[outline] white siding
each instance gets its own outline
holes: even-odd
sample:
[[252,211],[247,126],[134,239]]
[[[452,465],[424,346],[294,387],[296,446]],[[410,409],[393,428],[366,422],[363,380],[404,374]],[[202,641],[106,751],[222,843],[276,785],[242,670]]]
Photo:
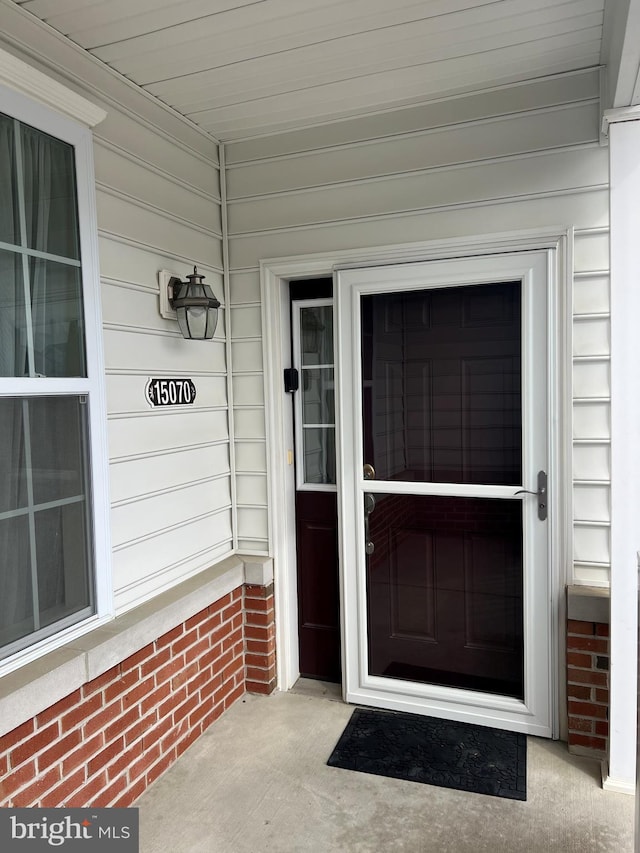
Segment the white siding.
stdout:
[[234,349],[234,392],[238,453],[239,540],[249,546],[260,545],[265,529],[264,409],[259,324],[260,316],[259,263],[262,259],[546,227],[574,228],[574,383],[573,456],[574,560],[565,573],[568,581],[605,584],[609,575],[609,338],[607,154],[599,144],[598,72],[588,71],[394,112],[228,144],[225,149],[230,251],[232,334]]
[[[96,152],[108,398],[110,453],[112,464],[112,526],[115,599],[122,610],[210,565],[233,548],[227,401],[224,309],[222,309],[214,343],[184,342],[174,322],[163,319],[158,312],[158,269],[168,269],[185,276],[195,263],[222,301],[221,215],[215,142],[211,141],[207,157],[189,145],[190,132],[167,152],[160,114],[157,135],[145,134],[144,150],[122,151],[117,132],[111,136],[96,129]],[[150,409],[143,396],[146,382],[150,376],[189,376],[196,384],[197,398],[190,408]],[[112,127],[118,116],[110,110]],[[131,127],[125,137],[137,134]]]
[[[214,342],[183,342],[175,322],[163,319],[158,312],[158,270],[169,269],[185,277],[195,263],[223,302],[220,200],[217,143],[209,137],[36,22],[3,7],[3,32],[0,39],[14,53],[18,44],[30,45],[19,57],[108,110],[106,119],[95,129],[94,139],[108,412],[114,591],[117,612],[122,612],[207,567],[233,549],[232,494],[226,384],[225,321],[223,306]],[[150,376],[192,377],[198,393],[194,406],[151,410],[145,399],[145,383]]]
[[576,232],[574,260],[573,386],[574,406],[574,493],[573,497],[574,521],[574,577],[576,582],[603,584],[609,581],[610,561],[610,341],[609,264],[609,236],[607,228],[592,228]]
[[262,363],[260,288],[259,278],[254,270],[245,275],[241,272],[232,274],[230,288],[233,365],[233,389],[238,517],[238,548],[249,553],[269,553],[267,502],[266,449],[264,418],[264,395]]

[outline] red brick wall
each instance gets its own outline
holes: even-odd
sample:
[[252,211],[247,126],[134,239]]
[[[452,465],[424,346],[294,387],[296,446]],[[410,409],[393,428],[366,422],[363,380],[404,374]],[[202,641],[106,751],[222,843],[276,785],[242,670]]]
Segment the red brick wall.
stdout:
[[246,687],[249,692],[268,694],[275,690],[276,682],[275,619],[273,585],[267,587],[251,585],[245,585],[245,625],[246,647]]
[[81,807],[128,806],[190,746],[245,690],[268,693],[275,687],[275,641],[273,619],[273,588],[239,587],[46,710],[0,738],[0,807]]
[[595,756],[606,755],[609,730],[608,715],[609,693],[609,628],[608,624],[569,620],[567,626],[567,684],[568,706],[568,745],[585,754],[591,753]]

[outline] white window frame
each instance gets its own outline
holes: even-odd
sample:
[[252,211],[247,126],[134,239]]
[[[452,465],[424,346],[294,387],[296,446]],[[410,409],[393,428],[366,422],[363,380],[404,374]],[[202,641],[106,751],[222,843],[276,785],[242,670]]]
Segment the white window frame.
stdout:
[[[296,478],[296,487],[298,491],[337,492],[337,484],[323,483],[310,483],[305,481],[304,433],[303,414],[303,398],[304,370],[328,367],[330,365],[315,365],[303,366],[301,332],[301,309],[312,307],[329,307],[333,309],[334,301],[332,297],[325,298],[294,300],[292,304],[292,328],[293,360],[294,366],[298,371],[300,387],[294,394],[295,438]],[[335,381],[335,342],[334,345],[334,361],[330,366],[334,371],[334,383]],[[332,425],[335,437],[336,431],[336,422]]]
[[[83,297],[87,378],[0,378],[0,397],[22,397],[35,395],[87,396],[89,404],[89,446],[87,450],[91,499],[90,520],[92,526],[94,614],[15,653],[0,663],[0,676],[12,671],[96,628],[113,617],[114,609],[111,558],[108,449],[106,411],[106,399],[98,250],[98,238],[92,134],[90,126],[105,118],[104,111],[0,49],[0,112],[74,146],[75,156],[77,202]],[[51,109],[44,101],[49,101],[58,109]]]

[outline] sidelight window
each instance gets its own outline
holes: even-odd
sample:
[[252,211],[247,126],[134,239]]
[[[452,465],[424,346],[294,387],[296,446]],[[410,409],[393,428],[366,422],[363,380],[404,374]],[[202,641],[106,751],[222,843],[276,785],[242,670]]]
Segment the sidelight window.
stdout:
[[293,334],[294,360],[299,372],[300,389],[295,396],[296,414],[296,458],[303,461],[297,466],[298,488],[307,489],[333,487],[336,481],[335,413],[333,318],[333,302],[329,299],[322,300],[316,299],[293,302]]

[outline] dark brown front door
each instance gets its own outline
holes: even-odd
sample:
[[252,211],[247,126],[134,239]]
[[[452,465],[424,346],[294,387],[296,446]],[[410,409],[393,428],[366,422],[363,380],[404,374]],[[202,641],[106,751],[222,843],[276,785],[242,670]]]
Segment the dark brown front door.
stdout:
[[340,648],[338,562],[336,493],[327,492],[311,492],[298,490],[296,494],[296,525],[297,549],[299,642],[300,672],[302,676],[335,682],[339,682],[341,677]]
[[292,356],[294,365],[298,371],[299,386],[294,395],[296,489],[296,540],[298,591],[299,665],[301,676],[336,682],[341,680],[336,469],[335,460],[335,423],[332,283],[330,279],[293,283],[291,287]]

